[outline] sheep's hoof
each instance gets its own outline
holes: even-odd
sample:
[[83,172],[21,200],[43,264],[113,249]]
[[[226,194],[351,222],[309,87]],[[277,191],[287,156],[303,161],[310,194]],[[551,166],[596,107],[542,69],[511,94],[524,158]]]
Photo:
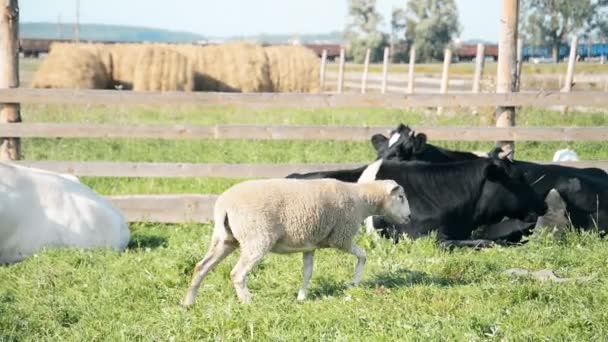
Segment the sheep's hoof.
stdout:
[[298,293],[297,300],[298,301],[302,302],[303,301],[306,299],[306,294],[300,293]]

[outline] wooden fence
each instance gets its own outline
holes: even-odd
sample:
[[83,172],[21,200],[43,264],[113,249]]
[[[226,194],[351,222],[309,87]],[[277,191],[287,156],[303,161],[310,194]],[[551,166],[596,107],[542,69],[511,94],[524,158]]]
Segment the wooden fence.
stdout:
[[[200,106],[220,106],[294,108],[379,107],[383,108],[478,106],[575,106],[579,105],[608,107],[608,96],[601,92],[564,93],[558,92],[500,94],[421,94],[417,95],[379,94],[262,94],[156,92],[133,92],[104,90],[14,89],[0,89],[0,103],[116,105],[168,105],[194,104]],[[395,127],[378,126],[366,127],[219,125],[204,126],[194,125],[160,125],[138,124],[129,125],[50,123],[12,123],[0,125],[1,135],[9,137],[76,138],[229,139],[267,139],[366,141],[375,133],[386,134]],[[364,163],[338,164],[212,164],[79,161],[18,161],[17,163],[53,171],[84,176],[119,177],[213,177],[250,178],[283,177],[290,173],[357,167]],[[152,221],[174,223],[191,221],[206,222],[210,220],[215,195],[143,195],[109,196],[110,200],[132,221]],[[608,139],[608,127],[584,127],[576,128],[554,127],[510,127],[506,128],[486,127],[421,127],[414,130],[425,132],[431,141],[442,140],[493,141],[498,140],[575,141],[579,140],[602,141]],[[608,161],[585,161],[567,164],[579,167],[597,167],[608,168]]]

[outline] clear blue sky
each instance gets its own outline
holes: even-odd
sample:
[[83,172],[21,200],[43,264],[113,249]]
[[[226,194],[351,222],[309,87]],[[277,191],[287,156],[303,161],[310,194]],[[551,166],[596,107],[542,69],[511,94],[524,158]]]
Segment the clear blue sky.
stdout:
[[[262,33],[283,34],[306,33],[320,33],[343,29],[346,22],[347,0],[174,0],[170,1],[148,0],[81,0],[81,22],[88,23],[115,24],[141,26],[188,31],[210,36],[252,35]],[[500,0],[456,0],[459,8],[461,23],[463,27],[462,38],[467,40],[477,38],[496,42],[498,35]],[[75,17],[75,0],[20,0],[21,22],[42,21],[56,22],[60,14],[62,22],[72,22]],[[384,17],[386,28],[390,22],[390,14],[393,6],[404,6],[406,0],[377,0],[378,7]]]

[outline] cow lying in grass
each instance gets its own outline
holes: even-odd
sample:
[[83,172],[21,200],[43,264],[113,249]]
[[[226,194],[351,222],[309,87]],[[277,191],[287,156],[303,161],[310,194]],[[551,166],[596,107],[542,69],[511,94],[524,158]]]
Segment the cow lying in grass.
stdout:
[[124,216],[105,199],[98,195],[85,185],[80,183],[75,176],[64,175],[8,163],[0,163],[0,218],[0,264],[14,263],[22,260],[45,247],[96,248],[111,248],[118,251],[124,250],[131,236]]
[[[576,227],[584,229],[598,229],[604,233],[608,228],[608,176],[605,171],[598,168],[578,168],[559,165],[546,165],[522,161],[513,161],[513,167],[521,172],[527,181],[531,183],[537,195],[545,199],[551,189],[556,189],[566,205],[566,212],[568,216],[562,222],[570,222]],[[389,138],[379,134],[372,136],[371,141],[380,159],[405,161],[422,161],[434,163],[440,163],[480,159],[478,155],[468,152],[453,151],[429,144],[424,133],[416,133],[407,126],[400,124],[391,134]],[[500,237],[513,241],[518,240],[536,226],[536,222],[522,222],[512,221],[499,226],[489,226],[485,228],[485,236]],[[495,150],[490,153],[495,156],[501,151]]]
[[470,235],[477,226],[499,223],[504,216],[524,220],[535,220],[546,212],[546,203],[536,194],[517,169],[513,168],[510,161],[493,157],[452,163],[432,164],[421,162],[405,162],[377,160],[373,164],[355,169],[289,175],[288,178],[314,179],[319,178],[331,178],[352,182],[360,178],[366,180],[381,179],[394,179],[409,194],[408,198],[411,210],[411,222],[405,225],[391,225],[379,218],[374,221],[382,235],[398,241],[400,234],[406,234],[413,238],[425,235],[436,229],[438,239],[443,246],[483,247],[492,245],[492,241],[485,239],[473,240]]

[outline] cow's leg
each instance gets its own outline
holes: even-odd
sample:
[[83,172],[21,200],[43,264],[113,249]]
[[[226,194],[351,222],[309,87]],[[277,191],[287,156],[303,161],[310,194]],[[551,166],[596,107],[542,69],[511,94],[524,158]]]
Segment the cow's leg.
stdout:
[[227,256],[237,248],[237,245],[235,241],[214,240],[207,254],[195,267],[190,285],[186,295],[182,303],[183,306],[187,307],[193,304],[199,288],[202,281],[209,271],[210,271]]
[[308,285],[312,274],[314,261],[313,262],[314,251],[308,251],[303,253],[303,281],[300,289],[298,293],[297,300],[301,301],[305,299],[307,294]]

